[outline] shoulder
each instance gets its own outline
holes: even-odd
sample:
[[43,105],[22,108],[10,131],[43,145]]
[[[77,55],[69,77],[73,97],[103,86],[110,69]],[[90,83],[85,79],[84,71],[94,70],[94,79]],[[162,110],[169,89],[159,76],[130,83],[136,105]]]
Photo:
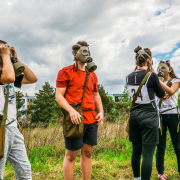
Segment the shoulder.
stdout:
[[65,67],[60,70],[59,69],[58,76],[64,74],[68,75],[69,74],[73,71],[74,71],[74,66],[72,65]]
[[60,70],[60,71],[69,72],[69,71],[74,70],[74,66],[72,65],[65,67]]
[[173,78],[171,82],[173,83],[180,82],[180,79],[178,78]]
[[152,79],[154,78],[158,78],[157,74],[153,72],[150,74]]
[[96,78],[97,78],[96,74],[93,72],[91,72],[90,75]]

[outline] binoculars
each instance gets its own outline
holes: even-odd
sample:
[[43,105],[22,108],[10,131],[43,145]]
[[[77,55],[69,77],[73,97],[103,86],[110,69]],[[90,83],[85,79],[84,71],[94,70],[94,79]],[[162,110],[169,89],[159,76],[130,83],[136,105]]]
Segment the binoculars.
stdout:
[[[13,52],[14,51],[10,50],[10,57],[14,70],[15,74],[15,78],[16,77],[20,75],[24,72],[25,67],[19,62],[18,63],[18,59],[13,56]],[[0,55],[0,64],[3,64],[2,58]]]

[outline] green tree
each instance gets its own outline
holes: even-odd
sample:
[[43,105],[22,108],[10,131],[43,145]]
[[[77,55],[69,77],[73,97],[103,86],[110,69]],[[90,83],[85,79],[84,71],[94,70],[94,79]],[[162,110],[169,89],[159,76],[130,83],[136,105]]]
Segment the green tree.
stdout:
[[98,85],[98,90],[101,97],[102,102],[104,111],[106,113],[110,113],[112,108],[114,107],[114,102],[112,98],[107,96],[107,93],[105,93],[105,90],[103,86],[99,84]]
[[42,90],[39,90],[39,93],[37,93],[36,92],[35,97],[30,108],[32,111],[32,115],[31,122],[43,122],[52,123],[57,122],[57,121],[61,114],[62,115],[61,107],[59,106],[55,100],[55,89],[47,82],[44,83],[46,84],[42,86]]
[[178,106],[180,110],[180,94],[178,94]]
[[127,86],[127,82],[124,87],[123,95],[120,99],[121,102],[128,102],[130,100],[128,91]]
[[19,119],[21,117],[22,113],[19,109],[23,106],[24,102],[23,98],[22,97],[24,96],[22,92],[18,91],[16,93],[16,100],[17,114],[17,119]]

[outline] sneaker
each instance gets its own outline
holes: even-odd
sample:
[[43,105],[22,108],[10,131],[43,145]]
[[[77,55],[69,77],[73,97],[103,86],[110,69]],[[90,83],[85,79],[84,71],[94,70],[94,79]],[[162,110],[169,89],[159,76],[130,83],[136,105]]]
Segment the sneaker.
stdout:
[[164,174],[159,176],[158,175],[158,180],[166,180],[167,178]]

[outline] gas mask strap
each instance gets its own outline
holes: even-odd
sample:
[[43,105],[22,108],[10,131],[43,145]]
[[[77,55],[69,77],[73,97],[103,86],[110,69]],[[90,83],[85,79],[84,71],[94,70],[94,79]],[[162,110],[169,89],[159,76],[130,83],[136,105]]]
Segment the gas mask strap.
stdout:
[[151,60],[151,58],[145,51],[141,49],[141,50],[138,51],[139,56],[138,57],[139,59],[140,55],[144,60],[148,60],[143,56],[143,54],[147,55]]

